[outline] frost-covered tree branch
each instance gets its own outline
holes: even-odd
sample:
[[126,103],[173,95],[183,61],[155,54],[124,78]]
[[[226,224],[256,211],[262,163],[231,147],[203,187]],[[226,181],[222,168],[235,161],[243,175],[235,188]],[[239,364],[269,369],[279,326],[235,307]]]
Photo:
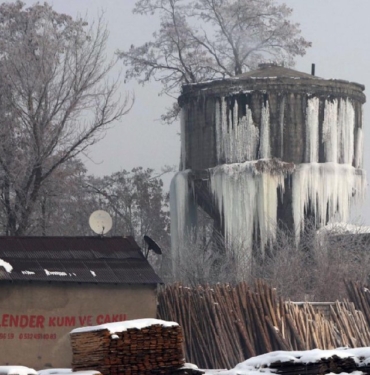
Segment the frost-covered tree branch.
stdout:
[[123,100],[117,96],[119,85],[118,80],[111,82],[107,81],[108,75],[115,63],[115,60],[108,61],[105,51],[108,33],[101,18],[89,27],[84,20],[74,20],[69,16],[57,13],[47,4],[25,8],[24,3],[18,1],[14,3],[5,3],[0,6],[0,74],[2,89],[0,99],[1,122],[0,127],[0,172],[2,179],[0,202],[5,218],[4,226],[6,234],[19,235],[25,234],[30,226],[31,215],[45,181],[62,165],[75,157],[102,138],[111,123],[121,118],[130,108],[132,101],[127,95]]
[[[284,4],[277,4],[275,0],[194,0],[190,2],[183,0],[137,0],[133,13],[144,15],[158,14],[160,18],[160,29],[153,34],[153,39],[141,46],[132,46],[126,51],[119,51],[118,54],[126,67],[126,80],[135,79],[142,84],[155,80],[161,82],[163,86],[162,93],[177,96],[182,84],[195,83],[210,79],[238,75],[256,67],[259,62],[272,61],[289,66],[293,65],[294,57],[304,55],[306,50],[312,44],[300,36],[299,24],[289,21],[292,10]],[[161,119],[169,122],[177,113],[172,107]]]
[[[99,207],[107,211],[112,215],[114,224],[112,230],[112,234],[117,235],[133,236],[142,249],[147,248],[142,236],[147,235],[153,238],[159,244],[163,251],[162,268],[168,273],[170,268],[169,253],[169,231],[168,196],[163,191],[163,183],[160,176],[173,170],[170,166],[165,166],[159,174],[155,174],[153,169],[144,169],[140,167],[135,168],[130,171],[123,170],[112,174],[103,178],[91,178],[85,182],[86,189],[84,190],[99,198]],[[158,270],[158,266],[159,257],[154,257],[155,268]]]

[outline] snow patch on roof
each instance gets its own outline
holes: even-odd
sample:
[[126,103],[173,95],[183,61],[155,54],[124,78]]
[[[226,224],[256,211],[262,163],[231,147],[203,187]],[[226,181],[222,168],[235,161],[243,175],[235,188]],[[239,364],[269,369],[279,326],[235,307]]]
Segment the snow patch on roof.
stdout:
[[49,271],[46,269],[44,269],[45,272],[47,276],[67,276],[67,273],[63,271]]
[[129,329],[141,329],[155,325],[161,325],[164,327],[169,327],[178,326],[178,323],[174,322],[155,319],[147,318],[149,319],[142,319],[132,320],[121,322],[108,323],[100,325],[94,326],[90,326],[77,328],[71,331],[71,333],[77,333],[88,332],[93,331],[106,330],[110,331],[113,335],[114,333],[127,331]]
[[26,270],[22,270],[21,273],[25,275],[34,275],[35,273],[36,272]]
[[11,273],[13,269],[14,268],[10,265],[11,264],[7,262],[2,259],[0,259],[0,266],[5,267],[3,268],[7,271],[5,272]]

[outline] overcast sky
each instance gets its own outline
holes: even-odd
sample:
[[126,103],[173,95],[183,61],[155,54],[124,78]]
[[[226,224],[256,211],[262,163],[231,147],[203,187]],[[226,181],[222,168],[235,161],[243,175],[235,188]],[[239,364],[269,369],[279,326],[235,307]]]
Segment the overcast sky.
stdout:
[[[316,63],[316,75],[328,79],[342,79],[360,83],[370,88],[370,24],[369,20],[370,8],[370,0],[285,0],[284,2],[294,10],[292,19],[301,24],[302,35],[314,44],[304,57],[297,59],[296,69],[310,74],[311,63]],[[171,105],[171,99],[157,96],[161,88],[155,82],[142,88],[131,81],[127,85],[122,84],[122,96],[126,91],[135,92],[135,103],[131,112],[106,133],[106,137],[90,150],[90,160],[85,161],[90,173],[102,176],[123,169],[131,169],[137,166],[149,167],[158,170],[165,165],[178,165],[180,152],[179,125],[163,125],[158,120],[165,107]],[[104,10],[110,33],[108,53],[113,55],[115,50],[128,48],[132,44],[139,45],[148,40],[158,24],[157,19],[131,14],[135,0],[55,0],[51,2],[56,10],[74,16],[78,14],[87,15],[89,19],[95,18],[99,11]],[[370,179],[370,151],[367,146],[370,140],[370,115],[369,104],[365,104],[365,168]],[[356,220],[370,225],[370,198],[368,198],[365,205],[354,213]],[[29,5],[35,4],[33,0],[23,0]]]

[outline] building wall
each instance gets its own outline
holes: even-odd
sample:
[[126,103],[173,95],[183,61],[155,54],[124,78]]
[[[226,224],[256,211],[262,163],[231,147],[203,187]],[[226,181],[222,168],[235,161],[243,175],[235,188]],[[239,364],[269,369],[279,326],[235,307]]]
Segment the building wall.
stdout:
[[71,367],[72,352],[70,345],[69,333],[73,328],[82,326],[102,324],[108,322],[142,318],[156,318],[156,295],[154,286],[91,285],[65,284],[0,284],[0,365],[24,365],[38,369],[50,367]]

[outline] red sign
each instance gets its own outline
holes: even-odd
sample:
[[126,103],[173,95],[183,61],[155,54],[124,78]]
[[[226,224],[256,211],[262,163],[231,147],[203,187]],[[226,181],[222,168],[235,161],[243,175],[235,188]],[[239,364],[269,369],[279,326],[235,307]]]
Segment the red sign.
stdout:
[[[6,314],[0,314],[0,328],[8,328],[35,329],[44,329],[50,327],[69,327],[88,326],[105,324],[106,323],[123,321],[127,320],[127,314],[100,314],[96,316],[90,315],[86,315],[76,316],[72,315],[68,316],[56,316],[34,315],[28,315],[24,314],[20,315]],[[27,340],[32,339],[43,340],[56,339],[57,337],[56,333],[35,333],[31,332],[13,333],[4,333],[0,332],[0,340],[16,339]]]

